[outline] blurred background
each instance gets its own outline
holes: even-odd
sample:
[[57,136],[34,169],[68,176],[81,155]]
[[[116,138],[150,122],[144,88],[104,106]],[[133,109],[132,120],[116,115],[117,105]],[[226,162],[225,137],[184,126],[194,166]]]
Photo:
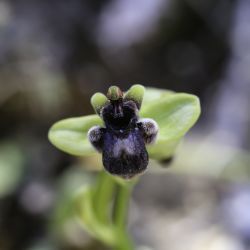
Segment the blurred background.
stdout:
[[105,92],[109,86],[115,84],[126,90],[130,86],[137,83],[149,86],[196,94],[200,97],[202,106],[202,117],[180,146],[170,168],[155,167],[153,162],[149,170],[141,179],[135,190],[131,204],[129,228],[139,250],[241,250],[250,249],[250,162],[249,153],[250,119],[250,0],[244,0],[53,0],[0,0],[0,250],[46,250],[105,249],[91,238],[70,218],[67,205],[75,190],[96,175],[85,168],[91,168],[91,162],[64,154],[48,143],[47,133],[50,126],[59,119],[93,113],[89,100],[92,94],[98,91]]

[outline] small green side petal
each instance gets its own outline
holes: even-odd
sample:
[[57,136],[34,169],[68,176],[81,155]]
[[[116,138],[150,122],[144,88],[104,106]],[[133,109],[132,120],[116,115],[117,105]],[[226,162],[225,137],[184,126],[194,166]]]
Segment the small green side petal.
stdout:
[[141,117],[154,119],[158,123],[159,127],[159,133],[158,138],[155,144],[148,147],[150,157],[159,160],[167,158],[172,156],[179,142],[189,129],[194,125],[198,118],[200,114],[200,103],[198,97],[189,94],[179,93],[174,93],[170,94],[162,95],[160,99],[153,101],[147,102],[146,100],[143,104],[142,109],[140,113]]
[[95,93],[91,98],[91,102],[92,106],[97,114],[100,115],[100,112],[103,107],[109,102],[107,98],[104,94],[97,92],[99,93]]
[[93,154],[96,152],[89,142],[87,134],[89,129],[93,126],[98,125],[102,125],[103,123],[100,117],[96,115],[90,115],[88,116],[66,119],[58,122],[53,125],[49,131],[48,137],[51,143],[59,149],[67,153],[78,156],[88,156]]
[[145,91],[145,90],[144,86],[137,84],[138,85],[133,85],[126,93],[124,99],[127,100],[131,100],[135,102],[138,108],[139,109],[140,109],[143,99]]

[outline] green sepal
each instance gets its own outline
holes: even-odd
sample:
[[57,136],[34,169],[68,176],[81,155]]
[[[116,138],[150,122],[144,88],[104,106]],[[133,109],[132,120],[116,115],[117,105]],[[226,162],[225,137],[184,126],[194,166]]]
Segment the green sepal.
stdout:
[[90,156],[96,152],[90,143],[87,134],[89,129],[93,126],[99,125],[103,125],[102,119],[96,115],[91,115],[87,116],[73,118],[69,118],[58,122],[53,125],[49,131],[48,137],[51,143],[59,149],[67,153],[77,156]]
[[145,91],[145,90],[144,86],[137,84],[135,85],[133,85],[126,93],[124,97],[124,100],[131,100],[135,102],[138,108],[139,109],[140,109],[143,99]]
[[[140,114],[141,118],[150,118],[154,119],[157,123],[159,127],[159,131],[158,136],[156,143],[147,147],[149,154],[150,158],[161,160],[171,157],[174,153],[179,143],[182,138],[195,123],[199,117],[200,113],[200,105],[199,98],[194,95],[182,93],[166,92],[153,89],[147,89],[147,95],[151,96],[150,102],[145,98]],[[156,98],[151,98],[154,96]],[[152,95],[149,93],[152,92]]]
[[97,92],[99,93],[95,93],[91,98],[91,104],[93,108],[98,115],[100,115],[101,110],[105,105],[109,103],[108,99],[107,98],[104,94]]

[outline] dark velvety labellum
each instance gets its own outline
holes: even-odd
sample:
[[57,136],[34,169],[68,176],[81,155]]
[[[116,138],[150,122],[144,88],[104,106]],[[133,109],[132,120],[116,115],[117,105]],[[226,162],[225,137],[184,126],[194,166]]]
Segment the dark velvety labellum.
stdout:
[[138,174],[142,173],[146,170],[148,163],[148,155],[143,138],[141,132],[138,128],[131,129],[124,137],[122,132],[118,133],[114,133],[108,129],[104,134],[103,160],[103,164],[106,170],[112,174],[121,176],[124,178],[130,178]]

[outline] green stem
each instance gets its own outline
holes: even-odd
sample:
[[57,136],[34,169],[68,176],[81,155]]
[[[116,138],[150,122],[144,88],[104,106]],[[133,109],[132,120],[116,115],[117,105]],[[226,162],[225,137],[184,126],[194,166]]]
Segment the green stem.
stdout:
[[97,217],[99,221],[105,224],[106,224],[110,223],[109,212],[111,200],[112,200],[114,191],[115,183],[112,177],[110,177],[105,171],[101,171],[99,175],[97,181],[96,187],[94,195],[94,209]]
[[114,222],[116,230],[117,236],[117,243],[116,250],[133,250],[134,248],[133,244],[127,231],[127,217],[128,207],[132,189],[132,187],[131,183],[125,183],[127,184],[118,185],[118,189],[116,198],[114,206]]

